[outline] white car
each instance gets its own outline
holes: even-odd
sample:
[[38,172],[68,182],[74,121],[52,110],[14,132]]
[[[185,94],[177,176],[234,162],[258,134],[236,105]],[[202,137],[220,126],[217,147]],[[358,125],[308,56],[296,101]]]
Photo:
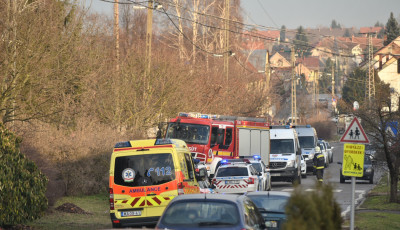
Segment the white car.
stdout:
[[320,149],[321,153],[324,155],[325,163],[325,168],[329,167],[329,158],[325,143],[323,140],[319,140],[317,144],[317,145]]
[[306,162],[303,155],[301,155],[301,174],[302,178],[306,178],[307,176],[307,167]]
[[212,184],[216,193],[233,193],[240,194],[252,191],[258,191],[261,186],[259,182],[261,173],[258,173],[250,163],[242,162],[238,162],[228,163],[224,160],[222,160],[221,166],[219,166],[212,181]]
[[256,155],[255,155],[251,158],[247,158],[250,162],[254,168],[257,172],[261,173],[260,178],[261,186],[259,190],[271,191],[271,176],[269,171],[267,167],[264,163],[260,158],[260,156]]
[[327,148],[329,163],[333,163],[333,151],[334,147],[330,145],[330,143],[326,141],[325,142],[326,148]]

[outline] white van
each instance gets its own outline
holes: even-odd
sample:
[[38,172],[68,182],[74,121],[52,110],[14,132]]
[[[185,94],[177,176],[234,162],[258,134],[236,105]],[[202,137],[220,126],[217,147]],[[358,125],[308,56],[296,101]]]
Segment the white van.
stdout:
[[302,154],[306,162],[308,172],[312,172],[313,170],[313,159],[315,152],[315,148],[317,145],[318,139],[316,130],[310,125],[296,125],[298,126],[293,126],[295,129],[298,135],[299,142],[301,150],[301,154]]
[[270,163],[269,165],[271,176],[272,181],[285,181],[295,183],[301,183],[301,151],[296,130],[287,125],[285,126],[271,126],[270,133]]

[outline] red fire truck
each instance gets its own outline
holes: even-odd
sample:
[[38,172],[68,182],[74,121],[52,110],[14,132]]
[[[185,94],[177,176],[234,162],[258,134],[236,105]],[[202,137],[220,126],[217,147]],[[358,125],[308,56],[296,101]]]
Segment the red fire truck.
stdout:
[[[229,159],[236,158],[240,156],[245,156],[260,155],[265,164],[269,164],[270,141],[269,134],[269,125],[264,118],[241,117],[231,116],[202,114],[198,113],[180,113],[177,117],[170,120],[166,131],[165,138],[172,138],[184,140],[187,144],[192,154],[193,158],[197,159],[206,164],[208,170],[212,170],[210,166],[214,159]],[[213,175],[213,171],[208,173]]]

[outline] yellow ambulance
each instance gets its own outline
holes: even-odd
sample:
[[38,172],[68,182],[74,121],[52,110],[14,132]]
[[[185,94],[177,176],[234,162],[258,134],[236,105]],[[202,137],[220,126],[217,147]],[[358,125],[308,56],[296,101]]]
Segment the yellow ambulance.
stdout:
[[113,227],[138,226],[156,224],[168,203],[175,197],[182,194],[196,193],[200,193],[200,189],[195,174],[195,170],[190,151],[184,141],[175,139],[152,139],[150,140],[141,140],[122,142],[117,143],[114,148],[111,158],[109,180],[110,206],[110,215]]

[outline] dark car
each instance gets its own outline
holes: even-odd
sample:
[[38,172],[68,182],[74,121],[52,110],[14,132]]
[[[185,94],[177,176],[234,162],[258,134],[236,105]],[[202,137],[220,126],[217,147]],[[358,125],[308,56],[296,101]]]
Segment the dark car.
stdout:
[[217,229],[221,230],[228,229],[266,229],[263,217],[251,199],[243,195],[221,194],[190,194],[178,196],[171,201],[160,218],[155,229]]
[[255,204],[261,213],[265,221],[265,224],[268,229],[282,229],[283,225],[286,220],[285,208],[290,197],[290,193],[286,192],[274,191],[262,191],[258,192],[250,192],[246,194]]
[[[368,180],[370,184],[373,184],[374,170],[372,163],[371,157],[369,155],[365,155],[364,157],[363,176],[364,177],[355,177],[357,181],[358,180]],[[350,180],[351,178],[352,177],[342,175],[342,166],[340,169],[340,183],[345,183],[345,180]],[[339,162],[337,163],[341,164],[343,163]]]

